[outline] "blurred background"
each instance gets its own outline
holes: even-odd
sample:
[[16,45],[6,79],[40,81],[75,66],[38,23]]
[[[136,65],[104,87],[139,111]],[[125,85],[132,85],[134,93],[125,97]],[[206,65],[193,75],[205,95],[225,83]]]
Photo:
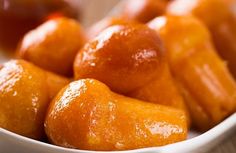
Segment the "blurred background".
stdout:
[[18,42],[25,33],[34,28],[48,19],[64,15],[69,17],[78,19],[85,27],[107,15],[107,14],[114,5],[120,1],[118,0],[59,0],[0,0],[0,50],[14,50]]

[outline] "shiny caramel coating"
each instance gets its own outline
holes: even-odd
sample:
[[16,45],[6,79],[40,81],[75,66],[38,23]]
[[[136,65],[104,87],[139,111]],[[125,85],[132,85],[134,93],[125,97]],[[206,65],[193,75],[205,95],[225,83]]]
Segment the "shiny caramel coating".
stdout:
[[180,141],[185,140],[187,135],[187,124],[186,117],[183,111],[160,105],[145,102],[119,95],[113,92],[104,84],[96,80],[90,79],[83,79],[70,83],[67,87],[63,88],[51,103],[49,109],[45,122],[45,130],[48,137],[51,142],[57,145],[65,147],[89,150],[109,151],[120,150],[125,150],[165,145]]
[[48,21],[41,25],[37,28],[27,33],[19,45],[17,51],[18,56],[23,59],[27,60],[44,69],[63,75],[68,76],[72,76],[73,72],[73,63],[75,56],[80,48],[82,47],[85,42],[85,37],[83,33],[80,25],[75,20],[66,18],[55,18]]
[[235,0],[190,0],[192,1],[186,0],[176,0],[171,3],[167,10],[168,14],[177,15],[181,15],[192,14],[199,18],[208,28],[210,30],[215,47],[221,57],[226,61],[229,68],[231,72],[236,79],[236,22],[236,12],[235,10],[236,4]]
[[88,39],[90,40],[94,38],[101,32],[107,28],[114,25],[124,25],[128,24],[135,23],[135,21],[128,20],[123,18],[117,17],[109,17],[105,18],[91,26],[88,30],[86,34]]
[[197,19],[192,16],[163,16],[155,19],[148,24],[148,26],[156,30],[160,35],[164,43],[167,50],[168,59],[170,64],[171,70],[178,84],[179,88],[182,92],[186,100],[189,107],[193,122],[198,129],[202,130],[206,130],[210,128],[221,121],[236,110],[236,84],[225,63],[217,54],[213,46],[209,32],[205,26]]
[[129,0],[125,2],[124,8],[122,12],[122,17],[131,20],[135,20],[140,22],[145,23],[156,17],[164,14],[165,12],[165,10],[169,0]]
[[140,24],[130,24],[128,25],[118,25],[110,27],[101,33],[95,38],[89,42],[81,49],[76,58],[74,64],[74,69],[75,79],[92,78],[99,80],[109,86],[113,91],[146,101],[170,106],[186,110],[183,100],[176,87],[171,77],[165,56],[163,47],[159,37],[154,30],[149,29],[147,26]]
[[[42,139],[44,136],[44,132],[43,125],[44,119],[48,105],[51,100],[60,89],[70,82],[66,79],[55,75],[45,71],[25,61],[21,60],[13,60],[4,64],[0,70],[0,127],[11,131],[21,135],[36,139]],[[58,80],[53,82],[49,80]]]
[[103,82],[109,86],[113,90],[120,93],[125,93],[130,92],[145,85],[155,78],[156,78],[157,74],[162,72],[165,62],[164,52],[162,46],[160,39],[155,32],[144,25],[138,24],[131,25],[118,25],[110,27],[101,33],[95,38],[86,44],[78,53],[74,63],[74,69],[75,79],[86,78],[92,77]]

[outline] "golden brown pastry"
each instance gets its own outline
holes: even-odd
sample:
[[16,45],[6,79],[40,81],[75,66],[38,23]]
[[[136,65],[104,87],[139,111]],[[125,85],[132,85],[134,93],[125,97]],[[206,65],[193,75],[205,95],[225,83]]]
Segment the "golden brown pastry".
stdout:
[[205,26],[197,19],[191,16],[163,16],[155,19],[149,23],[149,27],[155,29],[160,35],[165,44],[167,51],[168,58],[172,72],[179,85],[180,89],[186,98],[187,104],[189,107],[193,122],[198,129],[206,130],[212,127],[221,121],[236,110],[236,84],[225,63],[217,54],[213,46],[209,32]]
[[81,49],[76,58],[74,64],[74,69],[75,79],[92,78],[99,80],[109,86],[111,90],[119,93],[146,101],[165,105],[186,110],[185,105],[182,98],[177,89],[171,77],[165,56],[163,47],[159,37],[156,32],[148,28],[147,26],[139,24],[131,24],[127,25],[118,25],[110,27],[101,33],[94,39],[89,42]]
[[55,144],[65,147],[92,150],[100,150],[105,151],[134,149],[147,147],[160,146],[180,141],[185,140],[187,135],[187,123],[185,114],[182,111],[164,106],[144,102],[113,93],[106,85],[98,81],[91,79],[85,79],[70,83],[69,85],[59,92],[59,93],[50,105],[45,124],[45,129],[50,141]]
[[229,0],[177,0],[172,2],[168,8],[168,13],[173,15],[177,15],[192,14],[199,18],[206,25],[210,31],[212,35],[213,41],[219,54],[227,63],[229,67],[232,74],[236,77],[236,21],[236,10],[235,12],[236,5],[235,1]]
[[43,123],[47,108],[49,103],[58,91],[67,84],[70,82],[67,79],[45,71],[25,61],[21,60],[13,60],[4,64],[0,70],[0,127],[11,131],[21,135],[36,139],[42,139],[44,135]]
[[66,18],[56,18],[48,21],[43,24],[42,25],[26,34],[20,44],[17,50],[20,58],[22,58],[33,63],[38,66],[42,68],[59,74],[68,76],[72,76],[73,72],[72,67],[75,56],[80,48],[82,47],[85,42],[84,34],[83,33],[81,27],[75,20]]
[[96,23],[89,28],[87,32],[87,38],[90,40],[95,37],[101,32],[107,28],[114,25],[123,25],[128,24],[136,22],[134,21],[128,20],[124,18],[116,17],[107,17]]
[[169,0],[127,0],[125,3],[124,8],[122,12],[122,17],[131,20],[135,20],[140,22],[145,23],[156,17],[161,15],[165,13],[165,10]]

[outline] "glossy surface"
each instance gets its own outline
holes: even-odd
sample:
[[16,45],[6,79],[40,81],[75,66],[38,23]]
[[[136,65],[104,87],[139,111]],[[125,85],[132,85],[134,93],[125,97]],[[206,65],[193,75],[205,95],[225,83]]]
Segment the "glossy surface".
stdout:
[[71,76],[72,74],[73,61],[78,50],[82,47],[85,42],[84,35],[80,26],[76,21],[71,19],[65,18],[55,18],[57,19],[52,19],[46,22],[34,30],[31,31],[25,35],[22,41],[19,45],[18,50],[19,57],[29,61],[40,67],[45,69],[62,75]]
[[135,21],[128,20],[123,18],[115,17],[108,17],[106,18],[105,18],[98,22],[93,25],[88,29],[87,34],[88,39],[90,40],[94,38],[101,32],[107,28],[114,25],[124,25],[129,24],[135,22]]
[[[64,86],[69,82],[67,79],[46,72],[29,63],[22,60],[13,60],[4,64],[0,70],[0,127],[31,138],[38,139],[42,139],[44,136],[43,123],[46,111],[49,103],[53,96]],[[50,81],[48,81],[57,78],[57,85]]]
[[125,5],[122,13],[122,17],[123,17],[130,20],[134,20],[145,23],[156,17],[164,14],[165,12],[165,10],[169,0],[128,0]]
[[180,108],[185,110],[185,105],[170,75],[169,69],[166,61],[162,44],[158,36],[154,31],[143,25],[139,24],[132,24],[128,25],[119,25],[108,28],[95,38],[85,45],[77,55],[74,65],[75,79],[88,78],[94,78],[108,85],[113,91],[143,100],[175,107]]
[[55,144],[66,147],[90,150],[123,150],[132,149],[155,146],[159,146],[168,144],[186,139],[187,131],[187,125],[186,118],[183,112],[175,109],[159,105],[147,103],[113,93],[106,85],[98,81],[90,79],[76,81],[71,83],[59,93],[50,106],[45,123],[45,130],[50,140]]
[[169,7],[167,12],[170,14],[177,15],[182,15],[191,13],[192,14],[199,18],[199,19],[205,23],[210,31],[212,35],[213,41],[220,56],[225,60],[226,60],[227,64],[229,67],[232,74],[236,77],[236,41],[236,5],[236,1],[234,0],[190,0],[192,1],[186,0],[177,0],[172,2]]
[[234,80],[224,62],[216,53],[211,41],[210,34],[203,24],[192,16],[168,16],[155,19],[149,23],[149,27],[153,28],[159,33],[167,48],[168,58],[171,68],[171,70],[186,100],[190,110],[193,122],[198,129],[206,130],[214,126],[236,110],[236,85]]
[[[219,148],[216,152],[235,153],[234,145],[236,141],[235,137],[233,133],[235,130],[235,126],[236,120],[236,115],[232,115],[234,116],[228,118],[222,122],[214,128],[203,134],[203,133],[198,137],[182,142],[175,144],[165,146],[161,147],[147,148],[139,150],[125,151],[122,153],[145,153],[149,152],[162,153],[201,153],[205,152],[209,153],[210,148]],[[42,142],[32,140],[4,130],[0,128],[0,147],[2,152],[7,153],[19,152],[22,153],[66,153],[88,153],[90,152],[85,150],[71,149],[57,146]],[[100,0],[98,1],[92,1],[93,5],[99,6],[97,5],[100,4],[104,7],[98,9],[95,14],[90,8],[85,8],[96,15],[97,15],[99,11],[103,11],[105,6],[104,4],[102,5],[103,2],[108,3],[114,3],[113,0],[106,1],[108,0]],[[225,146],[224,143],[231,139],[233,139]],[[119,11],[118,5],[116,8],[118,13]],[[228,138],[223,140],[222,137]],[[86,20],[90,20],[90,18],[86,18]],[[95,151],[90,151],[92,153]],[[192,134],[192,131],[189,132]]]

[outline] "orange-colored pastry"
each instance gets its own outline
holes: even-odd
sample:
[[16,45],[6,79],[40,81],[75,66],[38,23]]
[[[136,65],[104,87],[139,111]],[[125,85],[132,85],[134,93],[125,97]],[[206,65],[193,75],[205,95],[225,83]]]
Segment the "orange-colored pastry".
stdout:
[[38,66],[42,68],[59,74],[68,76],[72,76],[73,72],[73,63],[75,56],[80,48],[82,47],[85,42],[85,37],[79,24],[74,20],[66,18],[56,18],[46,22],[34,30],[31,31],[25,35],[23,39],[19,45],[18,49],[17,49],[19,57],[31,62]]
[[57,94],[60,89],[70,82],[72,81],[70,80],[69,79],[59,75],[55,74],[51,72],[45,71],[47,78],[45,84],[47,84],[49,98],[52,99],[53,99],[56,94]]
[[193,122],[198,129],[205,130],[210,128],[214,125],[218,123],[236,110],[236,84],[227,67],[225,62],[218,56],[213,46],[209,32],[205,26],[198,20],[192,16],[168,16],[164,17],[160,17],[155,19],[149,23],[149,27],[155,29],[160,35],[165,44],[167,51],[168,58],[172,72],[177,82],[185,97],[191,113]]
[[108,85],[111,89],[113,91],[142,100],[165,105],[186,110],[185,105],[182,98],[175,85],[170,74],[165,56],[163,47],[159,37],[154,30],[149,29],[147,26],[140,24],[130,24],[128,25],[117,25],[108,28],[84,46],[78,53],[74,63],[74,69],[75,79],[90,78],[96,79]]
[[180,141],[185,140],[187,135],[187,124],[186,117],[183,111],[155,104],[153,104],[133,99],[114,93],[104,84],[98,81],[91,79],[83,79],[71,83],[61,91],[59,93],[50,105],[48,113],[45,122],[45,130],[48,137],[51,142],[57,145],[72,148],[91,150],[109,151],[116,150],[124,150],[165,145]]
[[231,72],[236,79],[236,22],[236,13],[235,8],[236,4],[235,1],[229,0],[177,0],[172,2],[168,8],[168,13],[173,15],[177,15],[192,14],[199,18],[206,25],[210,31],[212,35],[213,41],[219,54],[227,63],[229,67]]
[[101,32],[107,28],[114,25],[123,25],[128,24],[136,22],[134,21],[128,20],[123,18],[117,17],[107,17],[96,23],[89,28],[87,32],[87,38],[90,40],[95,37]]
[[122,17],[131,20],[135,20],[140,22],[145,23],[156,17],[161,15],[165,13],[165,10],[169,0],[129,0],[125,2],[124,8],[122,12]]
[[13,60],[4,64],[0,70],[0,127],[25,136],[36,139],[42,139],[44,135],[43,123],[47,108],[49,103],[58,91],[67,84],[70,82],[67,79],[45,71],[25,61],[21,60]]

